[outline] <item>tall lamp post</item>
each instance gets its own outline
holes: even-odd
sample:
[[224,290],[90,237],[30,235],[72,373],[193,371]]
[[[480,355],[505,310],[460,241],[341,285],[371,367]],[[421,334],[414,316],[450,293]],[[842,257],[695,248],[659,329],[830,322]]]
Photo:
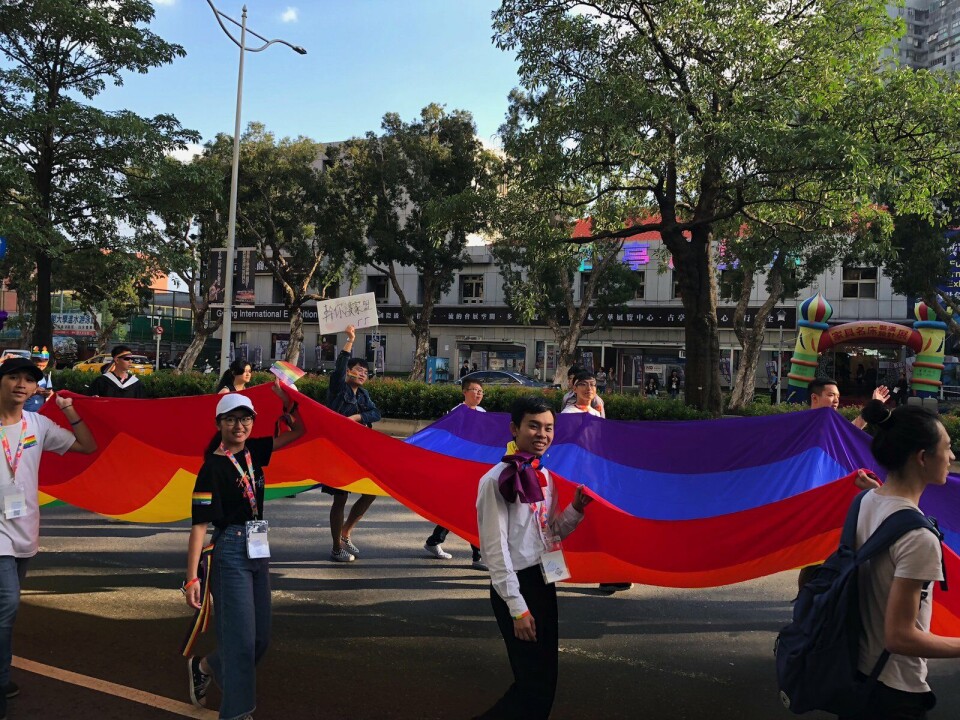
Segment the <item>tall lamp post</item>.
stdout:
[[781,401],[782,384],[783,380],[782,375],[782,355],[783,333],[783,325],[786,320],[786,314],[785,310],[781,309],[777,311],[777,319],[779,327],[778,355],[777,360],[777,379],[778,377],[776,399],[778,406]]
[[[307,51],[302,47],[280,39],[268,39],[246,27],[247,9],[245,4],[242,9],[242,17],[240,22],[218,10],[211,0],[206,0],[221,28],[227,36],[240,50],[232,165],[229,205],[227,248],[225,267],[225,292],[223,312],[223,321],[221,329],[222,343],[220,361],[220,374],[224,373],[229,365],[229,350],[232,332],[233,287],[233,269],[235,258],[235,237],[237,206],[242,94],[245,52],[260,52],[277,43],[285,45],[301,55],[305,55]],[[258,47],[246,47],[246,37],[248,33],[265,43]],[[224,20],[240,28],[240,37],[238,41],[223,22]]]

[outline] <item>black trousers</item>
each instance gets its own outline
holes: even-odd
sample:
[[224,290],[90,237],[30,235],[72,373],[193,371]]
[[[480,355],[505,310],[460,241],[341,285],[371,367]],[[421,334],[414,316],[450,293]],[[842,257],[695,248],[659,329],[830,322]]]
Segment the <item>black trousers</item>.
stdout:
[[877,683],[871,695],[866,708],[861,713],[839,720],[925,720],[928,716],[927,711],[936,705],[936,697],[932,692],[922,693],[907,692],[891,688],[881,683]]
[[[445,542],[450,530],[439,525],[437,525],[434,529],[433,533],[429,536],[426,542],[428,546],[434,547]],[[473,553],[473,560],[480,560],[481,555],[478,547],[471,544],[471,548]]]
[[555,697],[558,675],[558,616],[556,587],[545,583],[538,565],[517,572],[521,592],[534,619],[536,630],[536,642],[518,640],[514,634],[513,621],[507,606],[491,585],[491,600],[499,628],[504,640],[515,680],[503,697],[491,708],[479,716],[479,720],[545,720],[549,717]]

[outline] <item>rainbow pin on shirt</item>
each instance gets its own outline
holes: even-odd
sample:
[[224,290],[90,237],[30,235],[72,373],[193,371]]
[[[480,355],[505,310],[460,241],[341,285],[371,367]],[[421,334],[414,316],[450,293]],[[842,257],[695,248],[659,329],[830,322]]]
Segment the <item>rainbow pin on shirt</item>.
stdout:
[[294,386],[297,380],[305,375],[305,371],[286,361],[275,361],[270,368],[270,372],[274,374],[283,384],[290,386]]

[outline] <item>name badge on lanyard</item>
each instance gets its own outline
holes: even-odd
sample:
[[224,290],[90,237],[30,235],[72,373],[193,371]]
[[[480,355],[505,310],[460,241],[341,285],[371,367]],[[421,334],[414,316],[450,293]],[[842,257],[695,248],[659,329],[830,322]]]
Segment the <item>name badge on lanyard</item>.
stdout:
[[258,518],[258,511],[255,488],[255,471],[249,450],[244,450],[245,462],[247,466],[246,472],[232,453],[221,443],[220,450],[233,464],[239,475],[237,482],[240,489],[250,506],[254,519],[245,522],[245,534],[248,559],[270,558],[268,536],[268,522]]
[[249,559],[270,558],[270,553],[268,538],[268,521],[264,520],[246,521],[245,527],[247,554]]
[[566,564],[560,539],[553,534],[548,524],[546,509],[546,501],[539,503],[533,503],[530,507],[535,516],[538,528],[545,552],[541,556],[539,563],[544,582],[550,584],[569,579],[572,575]]
[[0,440],[7,463],[11,470],[12,484],[3,488],[2,493],[3,510],[5,519],[16,519],[26,514],[25,493],[16,485],[16,473],[21,459],[27,432],[27,425],[26,418],[21,419],[21,432],[16,451],[12,452],[4,429],[0,425]]

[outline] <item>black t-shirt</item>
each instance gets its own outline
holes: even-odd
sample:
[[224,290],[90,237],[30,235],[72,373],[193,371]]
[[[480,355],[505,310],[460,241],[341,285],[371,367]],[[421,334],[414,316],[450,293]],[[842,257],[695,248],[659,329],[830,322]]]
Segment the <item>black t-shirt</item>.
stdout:
[[[220,529],[232,524],[241,524],[254,519],[250,506],[241,489],[239,473],[230,459],[222,455],[212,455],[203,464],[196,479],[192,504],[192,521],[194,525],[212,523]],[[250,454],[254,469],[254,481],[259,517],[263,518],[264,488],[264,477],[263,468],[268,465],[272,454],[274,438],[269,437],[247,439],[245,445]],[[235,456],[241,467],[246,470],[245,454],[241,452]]]

